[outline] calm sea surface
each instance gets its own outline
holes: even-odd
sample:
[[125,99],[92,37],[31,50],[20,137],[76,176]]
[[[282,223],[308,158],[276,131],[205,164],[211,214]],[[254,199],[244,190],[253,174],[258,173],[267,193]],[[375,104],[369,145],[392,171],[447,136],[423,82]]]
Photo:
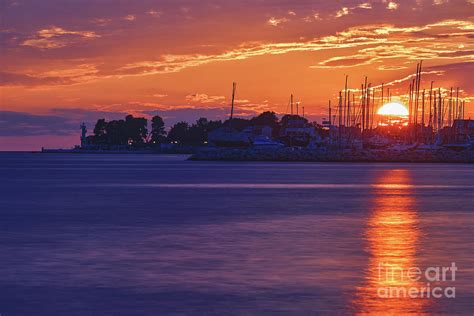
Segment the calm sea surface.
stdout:
[[[59,315],[268,314],[427,314],[472,315],[474,311],[474,166],[458,164],[386,164],[189,162],[184,156],[0,154],[0,315]],[[435,277],[442,267],[451,267],[453,261],[458,269],[452,281],[453,269],[445,271],[445,280]],[[404,296],[409,290],[441,296],[425,298]],[[402,274],[411,269],[421,273],[418,279]],[[387,298],[382,296],[393,288],[400,290]]]

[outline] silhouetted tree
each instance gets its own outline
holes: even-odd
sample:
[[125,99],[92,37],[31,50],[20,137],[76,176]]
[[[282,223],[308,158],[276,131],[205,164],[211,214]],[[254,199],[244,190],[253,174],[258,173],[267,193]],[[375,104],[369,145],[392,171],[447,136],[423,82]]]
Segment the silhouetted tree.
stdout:
[[[170,142],[176,142],[183,145],[201,145],[207,141],[209,132],[222,127],[230,127],[235,130],[241,131],[247,127],[260,125],[273,127],[274,135],[278,135],[279,128],[288,126],[288,122],[292,121],[298,124],[309,124],[305,118],[295,115],[285,115],[279,123],[278,118],[274,112],[268,111],[250,119],[233,118],[231,122],[228,120],[223,123],[219,121],[208,120],[207,118],[201,118],[191,125],[184,121],[174,124],[167,135],[165,129],[165,125],[163,119],[157,115],[152,118],[151,125],[150,139],[149,143],[154,144],[158,144],[162,143],[166,140]],[[87,139],[96,144],[117,145],[130,145],[134,147],[143,147],[147,141],[148,134],[147,127],[147,119],[143,118],[137,118],[127,114],[125,120],[113,120],[108,122],[104,119],[99,119],[96,124],[94,130],[94,135]]]
[[113,120],[109,122],[105,121],[105,119],[99,119],[96,124],[94,130],[93,143],[97,144],[118,145],[124,145],[129,144],[136,147],[142,146],[146,140],[147,134],[147,120],[144,118],[135,118],[131,115],[128,115],[125,120]]
[[220,120],[216,120],[214,121],[212,120],[208,122],[207,128],[207,132],[210,132],[221,127],[222,126],[222,122]]
[[275,112],[266,111],[255,117],[251,119],[251,124],[254,125],[264,125],[272,127],[272,128],[276,128],[278,125],[278,118],[275,113]]
[[187,139],[186,138],[188,133],[189,127],[188,123],[183,121],[177,123],[173,125],[168,133],[168,134],[167,138],[169,142],[177,142],[181,144],[185,144],[187,143]]
[[124,120],[114,120],[107,123],[106,128],[107,143],[110,145],[126,145],[128,140],[128,137]]
[[157,115],[152,118],[151,123],[152,130],[151,131],[151,139],[150,141],[154,144],[159,144],[165,141],[166,137],[166,132],[164,127],[165,125],[163,119],[159,116]]
[[206,118],[200,118],[188,129],[187,133],[186,142],[192,145],[201,145],[208,140],[208,133],[213,130],[220,127],[222,125],[221,121],[210,121]]
[[286,127],[288,126],[290,121],[295,122],[303,123],[304,124],[308,124],[308,120],[298,115],[289,115],[289,114],[283,116],[280,122],[280,126],[282,127]]
[[255,117],[251,119],[251,124],[255,126],[255,125],[259,125],[268,126],[272,128],[272,135],[274,136],[278,136],[280,131],[279,120],[275,113],[275,112],[266,111]]
[[125,126],[126,132],[128,139],[129,144],[136,147],[142,145],[145,141],[148,134],[147,127],[147,119],[143,118],[135,118],[131,115],[127,115],[125,119]]
[[98,119],[95,126],[93,131],[94,133],[94,142],[97,143],[104,143],[107,141],[106,138],[106,132],[107,122],[104,120],[106,119]]

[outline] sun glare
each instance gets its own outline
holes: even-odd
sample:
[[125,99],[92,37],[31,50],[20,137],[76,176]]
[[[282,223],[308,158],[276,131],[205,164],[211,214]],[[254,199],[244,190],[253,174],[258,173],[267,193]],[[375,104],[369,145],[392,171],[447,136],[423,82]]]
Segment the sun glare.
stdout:
[[396,116],[408,116],[409,114],[408,110],[403,104],[395,102],[392,102],[384,104],[377,112],[379,115]]

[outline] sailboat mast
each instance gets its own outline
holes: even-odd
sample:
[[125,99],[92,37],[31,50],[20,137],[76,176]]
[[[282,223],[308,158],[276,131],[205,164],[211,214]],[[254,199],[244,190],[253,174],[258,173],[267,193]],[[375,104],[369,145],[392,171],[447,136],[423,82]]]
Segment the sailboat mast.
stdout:
[[329,117],[329,124],[330,126],[333,125],[332,122],[333,124],[332,120],[331,101],[330,99],[328,103]]
[[293,94],[291,94],[290,97],[291,111],[291,115],[293,115]]
[[234,108],[234,104],[236,88],[236,82],[233,82],[232,99],[231,103],[231,107],[230,122],[233,118]]
[[344,102],[343,117],[344,125],[346,125],[347,111],[347,95],[348,79],[348,75],[346,75],[345,79],[344,96]]

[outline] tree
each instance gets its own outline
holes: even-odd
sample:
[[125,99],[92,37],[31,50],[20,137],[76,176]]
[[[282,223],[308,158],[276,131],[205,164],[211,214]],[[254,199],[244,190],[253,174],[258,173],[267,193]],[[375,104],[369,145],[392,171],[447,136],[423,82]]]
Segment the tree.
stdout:
[[125,120],[113,120],[108,122],[104,119],[99,119],[96,124],[94,130],[93,142],[96,144],[119,145],[131,145],[135,147],[139,147],[143,145],[148,135],[147,128],[147,120],[144,118],[135,118],[131,115],[127,115]]
[[106,133],[107,121],[106,123],[105,119],[98,119],[95,126],[93,131],[94,133],[94,142],[97,143],[105,143],[106,141]]
[[151,142],[154,144],[159,144],[163,142],[166,138],[166,132],[164,127],[165,125],[163,119],[159,116],[157,115],[152,118],[151,123],[152,130],[151,131]]
[[143,145],[148,134],[147,127],[147,119],[143,118],[135,118],[131,115],[127,115],[125,119],[125,129],[129,144],[135,147]]
[[289,123],[290,122],[301,125],[306,125],[308,124],[308,120],[298,115],[284,115],[281,120],[279,124],[283,127],[288,127]]
[[128,139],[125,126],[125,121],[123,120],[114,120],[107,123],[106,129],[107,143],[110,145],[126,145],[128,140]]
[[278,118],[275,113],[275,112],[266,111],[255,117],[251,119],[251,124],[254,125],[264,125],[272,127],[272,128],[276,128],[278,125]]
[[186,141],[190,144],[195,145],[203,145],[208,139],[208,133],[215,129],[220,127],[222,125],[221,121],[210,121],[206,118],[200,118],[190,127],[187,133]]
[[251,124],[255,126],[257,125],[264,126],[268,126],[272,128],[272,134],[274,137],[279,135],[280,128],[279,123],[278,117],[276,116],[275,112],[266,111],[255,117],[251,119]]
[[207,132],[210,132],[223,126],[222,122],[219,120],[212,120],[208,122],[207,128]]
[[187,139],[189,128],[189,126],[187,122],[182,121],[177,123],[171,127],[170,131],[168,133],[168,138],[167,136],[168,141],[173,142],[177,142],[181,144],[185,144],[187,143]]

